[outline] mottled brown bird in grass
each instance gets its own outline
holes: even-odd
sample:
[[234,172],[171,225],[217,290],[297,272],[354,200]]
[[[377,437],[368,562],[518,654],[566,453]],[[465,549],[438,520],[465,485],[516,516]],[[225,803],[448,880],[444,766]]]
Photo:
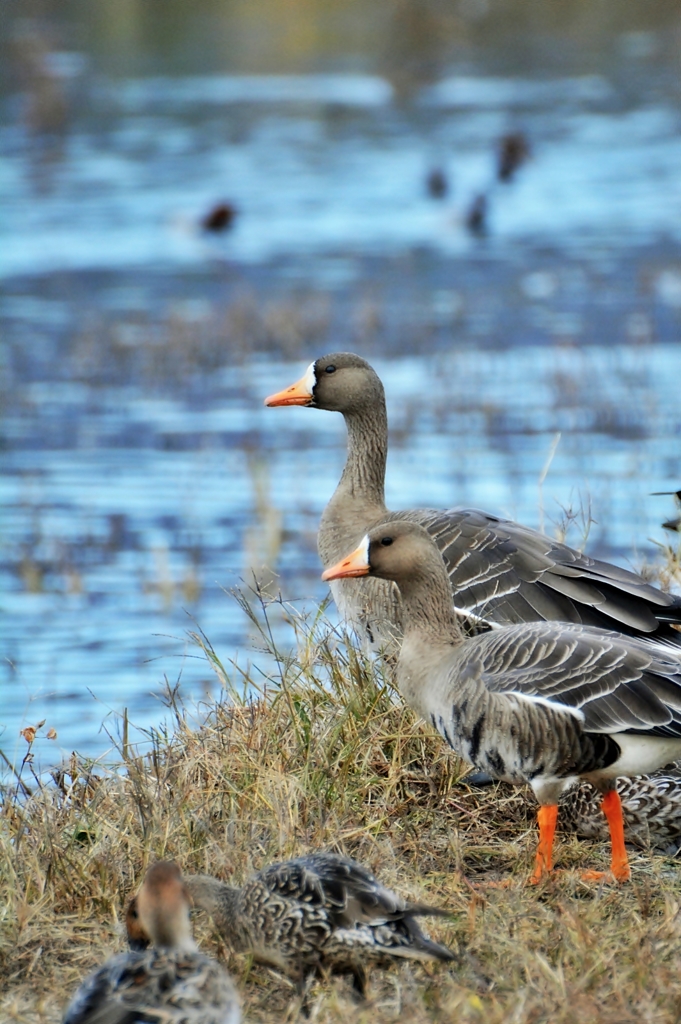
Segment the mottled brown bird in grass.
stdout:
[[[616,786],[622,805],[626,841],[643,849],[654,848],[668,854],[675,854],[681,845],[681,776],[661,772],[650,776],[617,779]],[[602,795],[589,783],[583,782],[563,795],[559,805],[559,824],[562,832],[571,832],[589,839],[608,839],[608,827],[601,808]]]
[[[191,932],[189,898],[178,866],[171,862],[157,862],[148,871],[139,894],[129,907],[126,918],[130,950],[112,958],[89,977],[78,990],[63,1019],[63,1024],[208,1024],[239,1024],[241,1019],[240,1000],[229,975],[218,963],[199,953]],[[144,948],[149,941],[153,948]]]
[[208,912],[226,943],[237,952],[251,952],[258,960],[280,969],[296,981],[299,993],[303,996],[311,979],[318,974],[350,974],[357,994],[365,996],[368,966],[386,966],[400,959],[452,961],[456,956],[444,946],[431,940],[420,928],[417,919],[423,916],[449,916],[447,911],[420,904],[411,905],[379,883],[365,867],[346,857],[331,853],[316,852],[263,869],[239,889],[208,875],[185,876],[186,885],[195,905]]

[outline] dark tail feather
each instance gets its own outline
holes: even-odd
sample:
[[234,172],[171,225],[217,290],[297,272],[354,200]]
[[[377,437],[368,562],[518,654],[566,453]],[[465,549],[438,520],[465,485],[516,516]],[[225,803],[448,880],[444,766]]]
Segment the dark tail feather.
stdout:
[[401,911],[399,916],[410,917],[428,916],[439,917],[444,917],[453,919],[456,915],[453,911],[442,908],[421,904],[409,904],[404,911]]
[[426,948],[435,956],[440,960],[444,962],[452,962],[459,959],[458,955],[445,946],[429,939],[426,943]]
[[449,962],[459,959],[458,955],[445,946],[432,940],[424,934],[415,919],[416,916],[435,916],[452,918],[453,914],[448,911],[423,905],[409,906],[404,914],[404,921],[410,933],[414,947],[439,960]]
[[415,939],[414,945],[421,950],[431,955],[432,957],[445,962],[451,962],[459,959],[458,955],[456,954],[447,947],[428,938],[421,932]]

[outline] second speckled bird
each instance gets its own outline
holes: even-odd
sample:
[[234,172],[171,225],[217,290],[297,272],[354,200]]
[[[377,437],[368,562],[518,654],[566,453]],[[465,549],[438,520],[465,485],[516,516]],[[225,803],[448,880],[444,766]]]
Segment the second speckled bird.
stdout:
[[456,957],[449,949],[431,940],[419,927],[416,918],[431,915],[449,916],[446,911],[423,905],[411,905],[383,886],[363,866],[346,857],[329,853],[314,853],[270,866],[257,874],[239,889],[206,875],[186,876],[186,885],[195,905],[209,912],[222,936],[235,951],[252,952],[257,959],[276,967],[295,979],[302,994],[311,975],[322,973],[351,974],[356,992],[365,995],[367,966],[383,966],[396,959],[452,961]]

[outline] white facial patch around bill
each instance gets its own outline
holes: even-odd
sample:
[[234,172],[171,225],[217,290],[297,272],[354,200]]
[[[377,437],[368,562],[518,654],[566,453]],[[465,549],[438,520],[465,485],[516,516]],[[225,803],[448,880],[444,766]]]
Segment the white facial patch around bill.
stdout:
[[370,543],[369,536],[367,533],[364,537],[358,546],[357,551],[363,553],[364,558],[364,562],[368,568],[370,566],[369,555],[369,551]]
[[313,396],[314,388],[317,382],[315,368],[315,363],[313,362],[308,367],[303,378],[304,385],[311,397]]

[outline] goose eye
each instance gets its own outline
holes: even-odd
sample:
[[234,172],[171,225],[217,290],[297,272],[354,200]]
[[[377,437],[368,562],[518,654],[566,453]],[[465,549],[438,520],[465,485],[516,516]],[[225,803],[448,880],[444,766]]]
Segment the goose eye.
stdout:
[[393,541],[393,538],[388,536],[389,537],[383,537],[381,540],[381,544],[384,546],[388,546],[392,545]]
[[336,372],[336,366],[332,364],[325,366],[325,372],[329,374]]

